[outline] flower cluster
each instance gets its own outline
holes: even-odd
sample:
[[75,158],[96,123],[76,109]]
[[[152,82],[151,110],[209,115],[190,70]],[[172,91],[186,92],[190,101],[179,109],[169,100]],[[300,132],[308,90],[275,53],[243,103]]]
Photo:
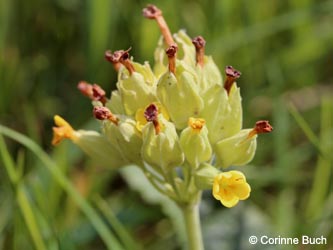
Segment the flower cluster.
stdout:
[[129,54],[129,50],[107,51],[105,57],[118,73],[117,89],[112,91],[110,99],[106,96],[105,92],[100,86],[82,81],[78,85],[79,90],[92,100],[94,117],[101,121],[102,132],[75,130],[59,116],[55,116],[54,138],[52,143],[57,144],[64,138],[70,139],[96,160],[116,168],[133,163],[142,169],[151,183],[160,191],[179,203],[192,202],[203,189],[211,188],[214,197],[227,207],[235,206],[239,201],[248,198],[251,190],[244,175],[239,171],[224,171],[228,167],[245,165],[253,159],[256,149],[257,134],[269,132],[273,129],[267,121],[258,121],[252,129],[242,129],[242,111],[240,91],[235,81],[240,77],[241,73],[230,66],[226,66],[224,80],[212,57],[205,55],[205,40],[200,36],[192,39],[182,30],[175,34],[171,34],[161,12],[156,6],[149,5],[142,11],[145,18],[157,20],[162,36],[155,51],[155,62],[153,70],[148,63],[140,64],[134,61]]

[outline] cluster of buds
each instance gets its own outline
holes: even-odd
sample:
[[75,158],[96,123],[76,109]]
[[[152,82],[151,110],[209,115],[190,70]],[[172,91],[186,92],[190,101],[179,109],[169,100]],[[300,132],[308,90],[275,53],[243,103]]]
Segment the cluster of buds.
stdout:
[[227,167],[247,165],[253,158],[256,150],[256,139],[258,134],[270,132],[272,128],[267,121],[258,121],[252,129],[242,129],[242,111],[240,91],[235,81],[242,74],[231,66],[225,67],[225,81],[211,56],[205,55],[205,40],[200,36],[192,39],[182,30],[175,34],[171,34],[161,12],[156,6],[148,5],[143,11],[144,17],[156,20],[162,34],[155,52],[155,62],[153,70],[148,63],[140,64],[134,61],[129,54],[129,50],[107,51],[105,57],[118,73],[117,89],[112,92],[110,98],[106,97],[105,92],[99,85],[82,82],[78,84],[79,90],[93,101],[93,116],[101,122],[102,132],[75,130],[59,116],[55,117],[54,137],[53,144],[58,144],[63,138],[69,138],[91,156],[97,160],[114,168],[134,164],[142,169],[151,183],[160,191],[179,203],[191,202],[201,190],[210,188],[214,197],[227,207],[233,207],[241,200],[248,199],[251,189],[243,173],[235,170],[227,171]]

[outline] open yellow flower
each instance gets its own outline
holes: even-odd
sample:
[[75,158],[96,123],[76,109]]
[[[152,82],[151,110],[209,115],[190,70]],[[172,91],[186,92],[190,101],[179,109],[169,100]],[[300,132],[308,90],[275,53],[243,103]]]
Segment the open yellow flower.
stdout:
[[220,200],[223,205],[229,208],[235,206],[240,200],[244,200],[248,198],[252,189],[250,187],[246,180],[245,176],[241,172],[237,171],[230,171],[228,172],[224,172],[217,175],[214,180],[212,193],[215,199]]
[[56,127],[53,127],[53,134],[52,145],[56,145],[60,143],[63,139],[70,139],[72,140],[76,138],[75,132],[71,125],[61,117],[57,115],[54,116],[54,121],[56,125]]

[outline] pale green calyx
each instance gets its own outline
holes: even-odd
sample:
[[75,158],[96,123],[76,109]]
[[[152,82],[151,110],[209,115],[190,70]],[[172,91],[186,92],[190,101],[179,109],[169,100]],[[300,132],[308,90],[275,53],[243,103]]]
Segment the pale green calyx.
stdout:
[[167,110],[177,129],[183,129],[186,125],[189,117],[197,116],[202,109],[204,104],[199,92],[197,75],[193,69],[189,67],[181,61],[177,61],[175,71],[175,73],[171,72],[167,72],[161,76],[157,85],[157,96],[158,98]]
[[188,123],[188,127],[183,130],[180,137],[180,143],[184,152],[186,159],[193,168],[196,168],[202,163],[210,160],[212,155],[212,148],[209,142],[208,137],[208,131],[205,125],[205,120],[200,118],[196,118],[190,117]]
[[253,158],[256,150],[257,142],[256,143],[257,134],[264,133],[268,133],[273,130],[272,126],[266,121],[258,121],[253,129],[245,129],[241,130],[235,135],[222,140],[216,143],[214,147],[216,155],[216,166],[225,168],[231,166],[240,166],[245,165],[250,162]]
[[214,179],[220,172],[217,168],[212,165],[208,163],[202,163],[196,171],[194,180],[197,187],[204,190],[204,189],[208,189],[212,188],[214,181]]
[[118,149],[121,155],[130,162],[140,165],[143,163],[141,157],[140,152],[142,145],[142,139],[140,134],[136,127],[136,122],[132,119],[126,116],[120,116],[117,124],[111,121],[105,119],[102,123],[103,132],[110,143],[111,144]]
[[157,115],[157,118],[154,114],[154,116],[142,129],[142,133],[143,143],[141,152],[143,160],[155,168],[160,168],[163,172],[168,172],[171,168],[182,165],[184,159],[184,155],[180,146],[178,136],[174,124],[168,121],[161,115]]
[[[75,132],[76,138],[73,142],[77,145],[96,162],[103,166],[114,168],[118,168],[127,165],[128,161],[123,158],[117,148],[108,142],[106,138],[101,134],[95,131],[79,130]],[[109,160],[112,159],[112,162]]]
[[257,145],[256,140],[257,135],[251,136],[253,137],[248,137],[251,129],[243,129],[233,136],[222,140],[216,143],[215,147],[216,157],[216,166],[225,168],[231,166],[240,166],[245,165],[253,159]]

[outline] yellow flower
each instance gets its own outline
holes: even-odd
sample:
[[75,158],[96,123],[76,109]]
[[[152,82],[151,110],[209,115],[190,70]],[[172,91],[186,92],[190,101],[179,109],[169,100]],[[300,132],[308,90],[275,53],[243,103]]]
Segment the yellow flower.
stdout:
[[69,139],[73,140],[76,139],[75,131],[74,130],[68,122],[66,121],[61,117],[57,115],[54,116],[54,121],[56,125],[56,127],[53,127],[53,134],[52,145],[56,145],[60,143],[63,139]]
[[240,200],[244,200],[248,198],[252,189],[250,187],[246,180],[245,176],[241,172],[237,171],[230,171],[228,172],[224,172],[217,175],[214,180],[212,193],[215,199],[220,200],[223,205],[229,208],[235,206]]

